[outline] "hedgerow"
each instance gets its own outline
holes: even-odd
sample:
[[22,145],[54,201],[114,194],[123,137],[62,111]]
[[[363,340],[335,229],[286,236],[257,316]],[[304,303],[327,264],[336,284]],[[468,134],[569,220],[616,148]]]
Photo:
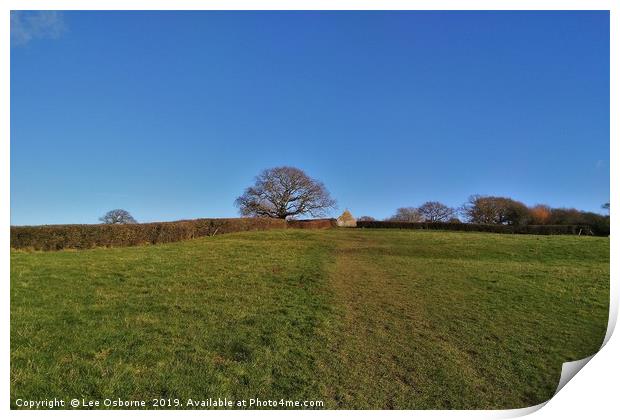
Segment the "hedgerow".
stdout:
[[310,219],[308,220],[291,220],[287,221],[287,227],[291,228],[306,229],[326,229],[334,227],[337,227],[336,220],[334,219]]
[[131,224],[66,225],[20,226],[11,226],[11,248],[18,249],[49,250],[74,249],[85,249],[97,247],[117,247],[174,242],[205,236],[227,233],[244,231],[274,229],[282,229],[287,227],[285,220],[264,218],[236,218],[234,219],[201,219],[166,222]]
[[[32,226],[11,226],[11,247],[15,249],[50,250],[73,249],[86,249],[98,247],[121,247],[174,242],[219,234],[245,231],[289,228],[306,229],[326,229],[336,227],[336,219],[288,220],[265,218],[233,218],[229,219],[201,219],[138,224],[54,225]],[[586,234],[607,235],[608,231],[602,231],[587,225],[508,225],[440,222],[428,223],[381,221],[357,221],[357,228],[385,228],[435,230],[468,231],[522,234],[555,235],[563,234],[567,235]]]
[[471,231],[501,233],[526,234],[551,235],[558,235],[563,234],[567,235],[582,234],[592,234],[594,233],[589,226],[573,225],[510,225],[488,224],[460,223],[439,222],[429,223],[381,221],[357,221],[357,228],[386,228],[409,229],[443,230],[462,231]]

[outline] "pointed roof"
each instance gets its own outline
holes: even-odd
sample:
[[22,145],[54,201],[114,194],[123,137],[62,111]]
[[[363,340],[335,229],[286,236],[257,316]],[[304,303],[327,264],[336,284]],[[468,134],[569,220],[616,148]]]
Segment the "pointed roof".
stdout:
[[338,218],[339,221],[344,221],[342,222],[349,221],[355,221],[355,219],[349,211],[350,210],[346,209],[345,210]]

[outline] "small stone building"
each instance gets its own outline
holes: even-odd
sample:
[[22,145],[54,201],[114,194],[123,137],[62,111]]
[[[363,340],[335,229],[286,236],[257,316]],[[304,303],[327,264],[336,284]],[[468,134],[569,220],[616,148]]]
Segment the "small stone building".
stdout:
[[345,210],[337,219],[337,225],[340,227],[356,227],[356,220],[349,211],[345,209]]

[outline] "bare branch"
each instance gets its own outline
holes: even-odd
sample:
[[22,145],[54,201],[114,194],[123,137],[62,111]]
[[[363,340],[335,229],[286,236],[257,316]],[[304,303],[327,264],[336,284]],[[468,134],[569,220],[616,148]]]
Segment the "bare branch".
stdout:
[[121,209],[116,209],[108,212],[103,216],[99,219],[102,223],[107,224],[134,224],[138,222],[132,217],[130,213],[125,210]]
[[291,167],[277,167],[262,171],[257,177],[254,185],[246,189],[242,195],[236,199],[235,204],[238,208],[242,216],[249,216],[279,218],[283,219],[306,214],[316,217],[324,216],[327,210],[335,208],[337,202],[332,199],[324,184],[307,176],[302,170]]

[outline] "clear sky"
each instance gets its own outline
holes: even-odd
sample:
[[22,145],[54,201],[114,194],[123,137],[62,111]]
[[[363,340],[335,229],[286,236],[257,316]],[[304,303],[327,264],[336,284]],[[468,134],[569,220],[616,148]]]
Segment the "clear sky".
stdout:
[[204,217],[236,217],[235,199],[261,169],[281,165],[297,166],[326,184],[342,211],[348,207],[354,215],[391,216],[397,207],[416,206],[433,199],[458,207],[473,193],[515,197],[529,205],[540,203],[600,212],[601,203],[609,201],[609,13],[591,12],[48,12],[12,15],[11,78],[11,224],[95,223],[108,209],[125,208],[141,222]]

